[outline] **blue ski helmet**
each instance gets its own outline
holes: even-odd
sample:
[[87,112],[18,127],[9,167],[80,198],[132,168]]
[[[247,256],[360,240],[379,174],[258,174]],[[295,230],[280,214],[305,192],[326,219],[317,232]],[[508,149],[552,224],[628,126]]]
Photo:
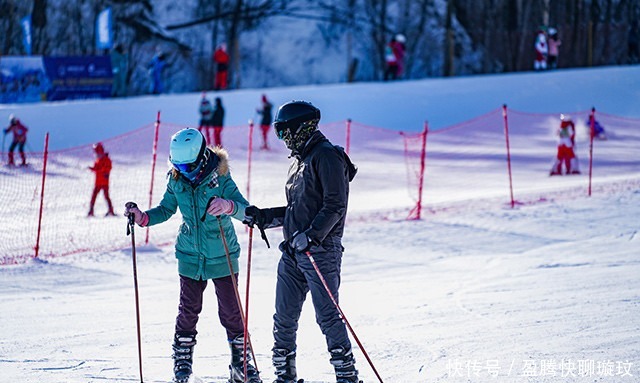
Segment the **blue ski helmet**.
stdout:
[[197,129],[187,128],[177,132],[172,136],[170,144],[170,161],[175,168],[188,179],[193,180],[201,170],[205,158],[206,144],[204,137]]

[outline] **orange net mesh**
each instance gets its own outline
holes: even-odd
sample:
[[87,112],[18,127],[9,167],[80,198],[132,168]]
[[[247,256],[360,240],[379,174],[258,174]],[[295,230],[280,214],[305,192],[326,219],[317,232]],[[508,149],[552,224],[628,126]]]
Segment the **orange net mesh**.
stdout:
[[[576,125],[576,152],[583,174],[575,176],[549,177],[549,171],[556,154],[556,130],[559,125],[559,114],[537,114],[508,110],[506,121],[500,108],[468,121],[425,133],[402,133],[398,130],[385,129],[348,121],[322,125],[320,129],[335,144],[349,149],[349,155],[358,168],[358,174],[351,184],[348,219],[365,221],[416,218],[423,212],[509,204],[513,195],[514,203],[521,204],[586,195],[590,142],[587,111],[573,113],[571,117]],[[158,129],[157,159],[151,188],[155,126],[150,124],[128,133],[102,141],[113,163],[110,181],[110,194],[117,217],[104,217],[107,207],[102,193],[97,198],[94,217],[87,217],[95,176],[88,168],[96,160],[91,144],[48,153],[48,158],[40,232],[39,257],[45,258],[86,251],[105,252],[130,247],[130,238],[126,236],[126,221],[122,215],[124,202],[135,201],[143,210],[156,205],[164,193],[169,165],[167,161],[170,136],[185,126],[162,123]],[[34,257],[37,237],[44,158],[43,153],[27,153],[28,167],[0,166],[0,201],[3,207],[3,223],[0,227],[0,264],[19,263]],[[240,190],[246,195],[250,185],[250,202],[261,207],[285,205],[284,185],[291,160],[288,151],[271,131],[268,135],[270,150],[261,150],[260,128],[254,128],[253,149],[249,152],[249,126],[224,127],[221,141],[229,153],[231,173]],[[595,191],[605,191],[638,186],[640,134],[640,121],[596,112],[596,118],[605,129],[604,139],[594,141],[593,173]],[[137,242],[158,245],[172,244],[181,219],[175,216],[169,222],[146,229],[138,229]],[[509,134],[511,175],[508,170],[505,130],[507,126]],[[249,179],[249,153],[251,158],[251,179]]]

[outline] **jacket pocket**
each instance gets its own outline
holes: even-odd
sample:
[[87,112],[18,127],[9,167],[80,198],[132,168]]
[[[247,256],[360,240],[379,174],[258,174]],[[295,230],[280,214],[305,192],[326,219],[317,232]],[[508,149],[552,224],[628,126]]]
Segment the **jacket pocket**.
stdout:
[[195,242],[195,238],[193,237],[193,233],[189,225],[185,222],[181,222],[183,223],[179,226],[178,233],[176,243],[176,249],[184,253],[194,253],[196,249]]

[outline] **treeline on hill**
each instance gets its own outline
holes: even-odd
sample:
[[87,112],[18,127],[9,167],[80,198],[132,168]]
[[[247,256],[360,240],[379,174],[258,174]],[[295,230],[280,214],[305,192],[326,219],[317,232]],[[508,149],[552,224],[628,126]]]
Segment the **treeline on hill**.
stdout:
[[[636,0],[301,0],[101,0],[0,0],[0,55],[24,55],[20,20],[30,14],[32,22],[32,54],[58,56],[105,54],[95,49],[95,19],[105,7],[112,7],[114,26],[114,40],[123,44],[129,57],[129,94],[146,93],[147,63],[160,45],[168,54],[170,66],[166,74],[169,91],[189,91],[210,89],[214,69],[210,57],[218,43],[226,41],[230,55],[230,87],[251,86],[270,86],[337,81],[365,81],[381,79],[384,69],[384,48],[391,36],[401,32],[407,37],[404,79],[531,70],[534,57],[534,42],[536,30],[543,25],[557,28],[562,42],[559,67],[570,67],[624,64],[629,61],[630,40],[637,36],[637,21],[640,16],[640,2]],[[277,33],[276,24],[299,22],[317,42],[296,40],[293,49],[299,55],[310,54],[311,47],[320,51],[330,46],[341,63],[328,69],[337,73],[331,76],[297,76],[293,79],[276,76],[266,63],[274,47],[246,43],[262,33]],[[307,61],[312,73],[322,72],[313,66],[328,66],[319,59]],[[294,44],[288,30],[277,40],[279,45]],[[261,76],[251,75],[251,71],[263,71]],[[258,66],[251,60],[261,60]]]

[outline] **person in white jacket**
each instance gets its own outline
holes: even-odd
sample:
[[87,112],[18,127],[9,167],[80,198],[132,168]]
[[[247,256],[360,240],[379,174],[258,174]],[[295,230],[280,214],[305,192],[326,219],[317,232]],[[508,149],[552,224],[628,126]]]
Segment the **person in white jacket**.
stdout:
[[543,70],[547,70],[547,63],[548,47],[546,34],[545,27],[540,27],[537,32],[535,43],[535,55],[534,68],[536,71]]
[[550,173],[551,176],[558,175],[562,175],[562,164],[564,164],[566,170],[565,174],[580,174],[579,166],[577,157],[575,153],[575,126],[570,116],[562,114],[561,117],[561,123],[557,132],[558,138],[557,156]]

